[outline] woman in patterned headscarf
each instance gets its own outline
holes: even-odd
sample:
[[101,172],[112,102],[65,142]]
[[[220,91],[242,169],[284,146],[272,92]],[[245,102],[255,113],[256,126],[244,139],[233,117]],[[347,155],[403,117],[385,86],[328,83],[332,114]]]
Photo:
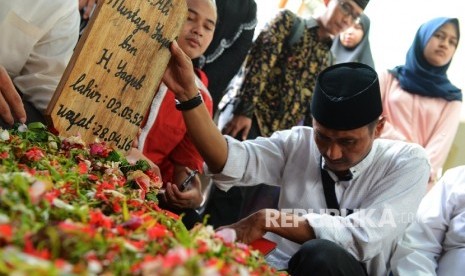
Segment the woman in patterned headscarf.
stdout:
[[432,168],[431,170],[430,185],[434,182],[444,164],[458,128],[462,101],[462,91],[452,84],[446,74],[457,48],[460,35],[458,19],[454,18],[439,17],[424,23],[419,29],[407,54],[406,63],[380,75],[380,83],[383,100],[383,113],[387,120],[382,137],[397,139],[414,142],[423,146],[427,150]]

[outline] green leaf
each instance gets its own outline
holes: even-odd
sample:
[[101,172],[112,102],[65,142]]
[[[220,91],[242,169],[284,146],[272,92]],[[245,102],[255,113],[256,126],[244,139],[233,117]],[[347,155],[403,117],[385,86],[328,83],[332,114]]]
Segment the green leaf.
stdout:
[[28,129],[31,130],[46,130],[46,126],[43,123],[39,122],[33,122],[28,124]]

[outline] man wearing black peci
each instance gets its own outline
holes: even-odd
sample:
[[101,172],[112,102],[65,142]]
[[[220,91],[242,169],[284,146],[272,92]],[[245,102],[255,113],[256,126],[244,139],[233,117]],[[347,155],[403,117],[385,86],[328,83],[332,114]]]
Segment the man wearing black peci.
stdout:
[[[238,222],[228,226],[236,231],[239,240],[248,243],[264,236],[278,243],[276,250],[267,256],[268,263],[279,269],[286,269],[291,275],[385,275],[389,267],[389,259],[392,247],[406,228],[410,214],[414,214],[426,190],[430,168],[424,149],[417,145],[396,141],[377,139],[384,125],[378,77],[371,67],[358,63],[344,63],[327,68],[319,74],[312,102],[313,118],[313,128],[303,126],[276,132],[270,138],[260,138],[241,142],[219,133],[202,102],[182,112],[190,137],[204,159],[215,182],[220,188],[227,189],[236,183],[246,186],[264,183],[281,187],[279,210],[266,209],[261,210]],[[197,92],[192,80],[192,64],[174,42],[171,49],[173,55],[164,76],[164,81],[182,104],[188,105]]]

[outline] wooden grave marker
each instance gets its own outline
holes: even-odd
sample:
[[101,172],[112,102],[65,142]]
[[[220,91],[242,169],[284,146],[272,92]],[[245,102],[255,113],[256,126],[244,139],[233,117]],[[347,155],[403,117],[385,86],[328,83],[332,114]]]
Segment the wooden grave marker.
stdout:
[[86,30],[81,38],[46,111],[46,117],[48,124],[58,131],[60,135],[66,137],[79,134],[86,143],[95,142],[97,138],[123,151],[129,150],[156,92],[170,57],[169,46],[179,33],[187,17],[187,6],[185,0],[105,0],[99,2]]

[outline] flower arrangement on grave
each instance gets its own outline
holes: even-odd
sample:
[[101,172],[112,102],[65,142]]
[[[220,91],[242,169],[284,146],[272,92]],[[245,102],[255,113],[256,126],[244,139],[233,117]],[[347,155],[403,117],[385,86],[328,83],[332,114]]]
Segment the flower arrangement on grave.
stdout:
[[157,206],[157,193],[162,183],[145,161],[138,161],[134,164],[129,163],[121,153],[100,142],[87,145],[78,137],[62,138],[51,133],[40,122],[7,130],[0,129],[0,274],[33,275],[270,275],[278,275],[277,271],[267,266],[262,255],[247,245],[228,240],[216,233],[211,226],[200,224],[189,231],[185,228],[178,216]]

